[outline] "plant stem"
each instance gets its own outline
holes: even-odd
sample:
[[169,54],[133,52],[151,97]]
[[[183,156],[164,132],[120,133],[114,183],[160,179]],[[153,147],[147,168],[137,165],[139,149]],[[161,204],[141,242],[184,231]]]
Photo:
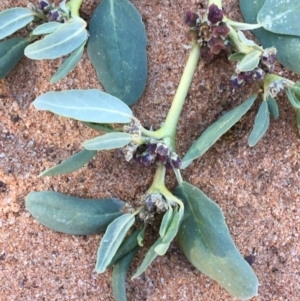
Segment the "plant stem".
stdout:
[[182,109],[183,105],[191,83],[195,70],[197,66],[200,55],[200,45],[196,42],[194,42],[186,65],[173,101],[170,109],[166,118],[165,122],[162,127],[158,130],[154,132],[150,132],[151,136],[160,137],[160,138],[165,137],[170,137],[172,146],[175,151],[175,138],[176,128]]
[[71,16],[74,17],[79,17],[79,10],[83,2],[83,0],[70,0],[70,1],[66,3],[66,7],[71,11]]

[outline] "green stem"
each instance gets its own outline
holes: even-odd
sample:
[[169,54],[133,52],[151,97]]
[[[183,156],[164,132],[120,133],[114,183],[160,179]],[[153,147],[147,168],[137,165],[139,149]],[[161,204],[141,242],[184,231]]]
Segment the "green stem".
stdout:
[[70,1],[66,3],[66,7],[70,10],[72,18],[73,17],[79,17],[79,10],[83,2],[83,0],[70,0]]
[[239,38],[237,33],[233,27],[231,27],[227,22],[226,24],[227,26],[230,30],[228,35],[228,39],[229,39],[232,45],[236,52],[239,52],[247,54],[253,50],[253,48],[248,46],[241,42]]
[[153,137],[153,133],[157,137],[170,137],[172,146],[175,151],[175,138],[176,128],[182,109],[183,105],[189,89],[195,70],[197,66],[200,55],[200,45],[196,42],[194,42],[186,65],[173,101],[170,109],[166,118],[165,122],[161,128],[155,132],[151,132]]

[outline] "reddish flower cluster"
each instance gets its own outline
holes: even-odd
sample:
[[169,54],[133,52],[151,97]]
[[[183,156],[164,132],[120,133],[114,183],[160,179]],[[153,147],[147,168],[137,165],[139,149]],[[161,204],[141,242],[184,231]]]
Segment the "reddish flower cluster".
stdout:
[[219,9],[217,5],[213,4],[209,7],[208,16],[208,21],[201,22],[201,21],[198,15],[189,11],[186,13],[185,22],[190,28],[191,32],[197,32],[197,38],[198,42],[202,45],[201,52],[201,58],[209,61],[213,59],[215,55],[219,54],[223,50],[229,50],[229,43],[226,39],[230,30],[223,21],[223,10]]
[[257,80],[262,80],[264,76],[264,71],[260,68],[253,69],[255,70],[245,72],[241,72],[232,76],[230,80],[230,84],[235,87],[240,87],[248,83],[250,84]]

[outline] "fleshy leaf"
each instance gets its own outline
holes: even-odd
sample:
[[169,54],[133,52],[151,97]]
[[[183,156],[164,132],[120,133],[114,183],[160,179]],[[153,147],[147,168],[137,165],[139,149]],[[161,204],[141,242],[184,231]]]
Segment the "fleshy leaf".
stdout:
[[133,224],[135,220],[134,214],[127,213],[119,217],[112,222],[108,227],[101,241],[100,246],[97,253],[97,260],[95,269],[97,273],[101,273],[105,272],[106,268],[108,267],[122,242],[125,236],[130,228]]
[[110,0],[102,0],[92,16],[89,26],[89,30],[90,36],[88,44],[88,53],[91,61],[97,72],[98,79],[104,87],[107,93],[111,94],[119,98],[127,104],[132,105],[138,101],[145,88],[147,76],[147,59],[146,46],[147,42],[145,28],[142,22],[141,16],[131,2],[127,0],[120,0],[116,1]]
[[164,214],[160,227],[159,233],[162,238],[164,237],[169,227],[171,222],[172,222],[173,215],[173,211],[172,207],[169,207],[169,210]]
[[131,263],[139,249],[139,247],[137,247],[134,249],[129,253],[118,261],[113,270],[112,277],[112,287],[114,296],[116,301],[127,301],[126,294],[126,289],[125,284],[127,272],[129,268]]
[[109,264],[108,267],[110,267],[113,265],[123,257],[126,255],[138,246],[137,238],[141,230],[142,229],[137,229],[128,237],[123,241],[116,253]]
[[83,145],[85,149],[92,150],[108,150],[113,149],[120,148],[128,144],[132,141],[133,137],[131,134],[122,132],[112,132],[101,136],[99,136],[90,140],[85,141]]
[[268,105],[268,109],[270,113],[273,117],[274,119],[278,119],[279,115],[279,110],[277,102],[275,99],[276,98],[268,97],[266,101],[267,101]]
[[21,28],[25,26],[30,23],[34,18],[34,12],[26,8],[22,8],[18,7],[17,8],[13,8],[5,10],[1,12],[0,13],[0,39],[2,39],[12,34]]
[[65,23],[52,33],[46,36],[42,39],[37,41],[25,48],[25,55],[31,59],[39,60],[48,59],[54,59],[68,54],[75,50],[87,40],[88,34],[86,28],[86,22],[80,18],[75,18],[71,22]]
[[187,152],[183,158],[181,168],[183,169],[190,165],[193,160],[201,156],[226,132],[237,122],[241,119],[244,114],[249,110],[257,96],[258,95],[254,94],[245,101],[245,102],[228,112],[224,115],[218,120],[206,129],[199,138],[195,141],[191,147]]
[[246,37],[242,31],[238,31],[237,34],[238,32],[238,36],[241,42],[243,42],[243,44],[244,44],[251,47],[256,46],[255,42],[246,38]]
[[243,53],[235,53],[231,54],[228,58],[229,61],[235,61],[237,62],[242,60],[245,56],[245,54]]
[[292,88],[288,88],[287,90],[286,88],[286,94],[292,106],[296,109],[300,109],[300,98],[298,99],[294,92]]
[[37,109],[42,110],[50,111],[56,114],[83,121],[98,123],[129,123],[131,120],[132,112],[130,108],[119,99],[104,92],[94,89],[88,90],[71,90],[59,92],[48,92],[38,97],[33,104]]
[[265,0],[265,1],[257,16],[257,21],[267,30],[276,33],[288,35],[293,35],[300,36],[300,27],[299,23],[300,9],[300,4],[299,0],[280,1],[276,0]]
[[53,176],[58,175],[70,173],[77,170],[82,167],[87,163],[96,155],[97,151],[92,151],[84,149],[83,150],[57,165],[46,170],[39,174],[39,177],[49,176]]
[[137,237],[137,241],[139,246],[142,247],[144,244],[144,239],[146,227],[146,225],[144,225],[142,229],[140,231]]
[[184,181],[180,186],[177,187],[175,193],[184,203],[185,212],[177,237],[179,245],[185,255],[192,264],[203,273],[219,283],[223,287],[232,295],[241,300],[246,300],[251,298],[257,294],[258,284],[257,278],[250,266],[236,248],[230,234],[223,215],[219,207],[202,192],[196,187]]
[[252,147],[256,145],[266,132],[269,126],[270,119],[268,105],[267,101],[263,101],[260,106],[257,115],[256,115],[253,128],[248,139],[248,145]]
[[262,52],[257,50],[254,50],[244,56],[237,64],[236,68],[240,71],[243,72],[251,71],[255,69],[258,66]]
[[[253,32],[256,37],[260,42],[264,48],[275,47],[277,50],[277,60],[287,68],[299,74],[300,74],[300,37],[296,36],[289,36],[280,34],[276,34],[261,28],[253,30]],[[244,0],[240,0],[240,5],[242,13],[247,23],[256,23],[257,15],[259,11],[265,2],[265,0],[258,0],[254,1]]]
[[177,234],[182,218],[183,214],[184,211],[181,209],[179,210],[174,212],[171,223],[170,224],[164,237],[163,238],[161,243],[155,247],[154,251],[159,255],[162,256],[166,253],[171,243]]
[[21,38],[13,38],[0,42],[0,79],[4,78],[17,64],[23,57],[24,55],[24,50],[30,42],[28,39],[23,38],[19,37]]
[[41,35],[48,34],[52,33],[58,29],[62,26],[64,26],[64,24],[63,23],[55,22],[47,22],[49,23],[44,23],[38,26],[33,30],[32,34],[35,35]]
[[80,60],[83,54],[84,48],[86,41],[84,41],[81,46],[80,46],[72,52],[72,53],[64,62],[57,71],[52,77],[50,81],[52,83],[56,83],[63,78],[67,76],[67,74],[73,70],[76,66]]
[[158,255],[155,251],[156,246],[157,246],[162,243],[162,239],[160,236],[155,243],[151,246],[146,254],[144,259],[142,263],[139,267],[136,272],[132,277],[133,278],[131,279],[136,278],[142,274],[153,261]]
[[37,221],[53,230],[67,234],[78,235],[88,235],[103,232],[111,222],[122,214],[121,210],[124,206],[124,202],[112,198],[110,199],[83,199],[66,195],[51,191],[43,191],[41,192],[32,192],[27,195],[25,204],[27,209]]
[[297,128],[300,136],[300,109],[297,109],[296,112],[296,116]]

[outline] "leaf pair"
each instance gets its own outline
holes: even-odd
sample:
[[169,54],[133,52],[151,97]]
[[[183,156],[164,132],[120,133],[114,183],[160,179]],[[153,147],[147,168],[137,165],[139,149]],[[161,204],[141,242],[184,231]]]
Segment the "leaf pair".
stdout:
[[[275,47],[277,50],[277,58],[281,64],[282,64],[287,68],[299,74],[300,74],[300,42],[299,33],[300,33],[298,20],[300,12],[299,11],[299,1],[297,0],[288,1],[266,0],[255,0],[257,1],[240,0],[240,6],[243,15],[247,23],[256,23],[259,12],[260,12],[260,17],[265,19],[265,26],[268,27],[268,19],[274,31],[275,27],[281,29],[277,33],[261,28],[253,30],[253,32],[264,48]],[[294,18],[297,18],[297,22],[293,22]],[[288,16],[287,12],[292,14],[292,16]],[[274,14],[270,14],[271,10]],[[274,23],[277,26],[273,27]]]
[[235,246],[232,240],[223,215],[219,207],[200,190],[187,182],[183,182],[180,186],[177,187],[175,193],[184,203],[185,210],[182,222],[177,237],[179,245],[185,255],[192,264],[203,273],[219,283],[223,287],[232,295],[241,300],[247,300],[257,295],[258,281],[256,276],[249,265],[238,251]]

